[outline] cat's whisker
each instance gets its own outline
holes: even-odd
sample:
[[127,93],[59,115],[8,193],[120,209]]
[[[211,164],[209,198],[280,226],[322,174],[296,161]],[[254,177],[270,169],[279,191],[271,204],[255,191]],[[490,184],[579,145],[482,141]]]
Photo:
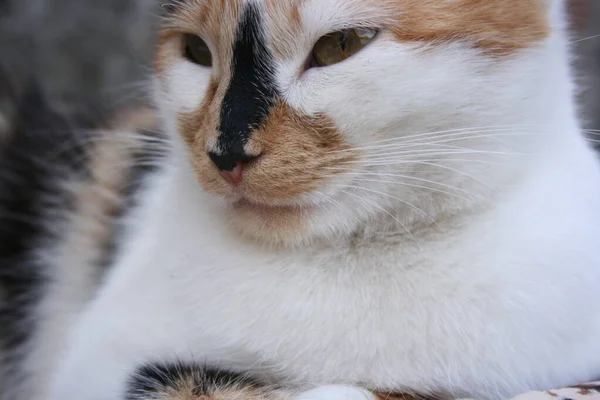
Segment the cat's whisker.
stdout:
[[403,151],[399,151],[384,153],[380,153],[376,152],[369,154],[365,154],[362,159],[370,159],[386,157],[395,155],[399,154],[403,154],[432,151],[458,150],[478,150],[473,148],[455,145],[450,144],[438,143],[427,143],[423,144],[419,144],[419,147],[433,146],[433,148],[418,148],[414,150],[405,150],[402,148],[398,149]]
[[433,217],[432,217],[420,208],[409,202],[391,194],[383,192],[368,188],[357,186],[347,185],[346,188],[348,188],[365,191],[376,194],[382,195],[398,201],[408,206],[422,215],[428,219],[439,228],[439,226]]
[[388,215],[393,219],[407,232],[414,242],[418,245],[418,241],[414,235],[406,225],[400,221],[398,217],[393,214],[389,211],[369,199],[363,197],[349,191],[345,190],[344,189],[343,193],[350,196],[354,197],[378,209]]
[[[375,182],[380,183],[401,183],[407,186],[435,191],[443,194],[454,195],[456,194],[439,189],[433,188],[427,186],[393,180],[383,180],[368,178],[364,178],[365,176],[376,177],[396,178],[415,181],[434,185],[466,194],[470,196],[475,196],[481,200],[485,200],[485,198],[475,195],[469,191],[439,182],[421,178],[399,174],[386,174],[363,172],[351,173],[353,177],[353,181]],[[355,178],[354,176],[358,176],[360,178]],[[465,200],[469,199],[463,198]]]
[[[353,160],[340,162],[338,165],[345,166],[357,165],[370,166],[393,165],[402,164],[407,162],[411,162],[413,157],[437,157],[457,155],[485,155],[492,156],[513,157],[528,158],[533,156],[531,154],[515,152],[506,152],[479,150],[441,150],[437,151],[433,150],[421,150],[401,152],[380,157],[366,157],[361,160]],[[437,161],[445,160],[445,158],[434,160]]]
[[466,201],[471,202],[475,199],[483,201],[487,199],[485,198],[462,189],[454,188],[454,190],[465,193],[468,197],[462,196],[458,194],[424,185],[420,185],[412,183],[402,181],[388,180],[384,180],[361,178],[359,178],[355,181],[366,182],[382,183],[391,184],[395,184],[401,186],[405,186],[411,188],[421,189],[450,196]]
[[[400,142],[400,143],[391,144],[383,146],[374,146],[370,148],[366,147],[357,148],[347,151],[362,151],[367,154],[377,154],[380,152],[401,149],[415,148],[434,145],[439,144],[449,143],[460,140],[468,140],[474,137],[470,136],[468,137],[461,137],[453,139],[442,140],[429,142],[405,143]],[[482,136],[477,136],[477,138],[484,137]]]
[[[466,147],[457,147],[447,149],[443,148],[439,149],[423,149],[403,151],[392,153],[390,153],[390,156],[400,155],[401,156],[415,156],[423,154],[443,155],[460,154],[481,154],[493,156],[529,157],[533,154],[519,152],[486,150]],[[366,157],[365,159],[369,160],[372,158]],[[381,158],[380,156],[375,158]]]
[[595,34],[597,35],[593,35],[576,40],[570,42],[570,44],[574,44],[598,38],[600,38],[600,34]]
[[[518,129],[527,129],[540,128],[540,126],[528,126],[496,126],[477,128],[469,128],[455,129],[425,133],[421,134],[404,136],[371,142],[365,146],[355,147],[351,149],[345,149],[333,151],[332,153],[367,150],[371,149],[382,148],[389,146],[418,142],[421,138],[427,138],[431,136],[443,137],[447,134],[461,136],[459,135],[493,132],[506,132],[515,131]],[[399,143],[387,144],[390,142],[397,142]],[[417,138],[418,140],[409,140]]]
[[145,152],[156,150],[157,152],[164,151],[169,148],[173,144],[168,140],[154,136],[139,134],[114,134],[117,132],[109,132],[106,134],[94,131],[89,135],[81,137],[75,142],[68,142],[63,146],[59,147],[50,157],[54,159],[71,150],[78,147],[85,149],[88,153],[93,150],[92,145],[97,145],[117,143],[121,149]]
[[436,164],[435,162],[423,161],[417,161],[416,164],[432,166],[436,168],[444,169],[468,178],[472,180],[497,193],[498,190],[491,186],[486,182],[467,173],[444,165]]
[[401,139],[412,139],[434,135],[438,135],[451,133],[470,132],[475,131],[492,130],[497,129],[501,130],[505,129],[509,130],[526,129],[531,129],[535,128],[540,129],[547,127],[544,125],[491,125],[489,126],[471,127],[457,128],[445,130],[435,131],[428,132],[410,135],[405,135],[401,137],[385,139],[377,141],[371,142],[371,144],[375,144],[383,142],[387,142],[396,140]]
[[[493,138],[507,136],[522,136],[543,135],[536,131],[526,131],[510,129],[492,129],[488,130],[481,130],[457,133],[438,135],[436,136],[435,140],[458,137],[462,140],[469,139],[475,139],[480,137]],[[410,141],[406,141],[403,143],[421,143],[421,140],[411,140]],[[463,137],[465,134],[472,134],[472,136]],[[495,133],[492,136],[491,133]]]
[[[439,160],[432,159],[430,160],[424,159],[426,160],[416,160],[404,162],[404,164],[413,166],[418,165],[424,165],[433,167],[437,169],[442,169],[447,170],[470,179],[480,184],[490,190],[497,193],[497,189],[491,186],[486,182],[468,173],[446,165],[438,164]],[[421,181],[424,179],[410,176],[381,172],[373,172],[362,170],[349,172],[350,174],[357,175],[396,177],[401,177],[404,179],[409,179]],[[450,161],[476,163],[488,165],[497,165],[502,164],[488,160],[477,160],[455,159],[443,159],[444,162]],[[347,168],[331,167],[326,167],[323,169],[326,169],[347,172]],[[431,181],[429,183],[434,183],[438,185],[446,185],[439,182]]]
[[451,149],[473,150],[480,151],[486,151],[488,150],[469,147],[459,146],[457,142],[467,141],[473,139],[491,139],[504,145],[508,148],[513,148],[510,144],[503,141],[499,138],[509,135],[499,135],[499,137],[491,136],[482,136],[470,136],[450,138],[443,140],[439,140],[428,142],[412,143],[408,144],[400,143],[379,148],[374,148],[369,151],[363,151],[362,156],[365,158],[381,156],[389,154],[397,154],[400,150],[404,150],[404,153],[408,153],[412,151],[421,151],[421,152],[434,150],[437,146],[440,150]]
[[364,191],[371,193],[377,194],[388,197],[394,200],[396,200],[406,205],[416,211],[423,216],[431,221],[435,226],[440,227],[433,217],[428,214],[420,208],[409,202],[391,194],[372,189],[367,188],[359,186],[354,186],[350,185],[345,187],[349,188]]
[[318,191],[314,192],[322,198],[329,203],[344,209],[347,211],[350,211],[349,207],[343,203],[331,196],[322,192]]
[[[455,162],[476,164],[491,165],[498,166],[506,163],[499,161],[494,161],[487,159],[477,159],[455,158],[444,158],[443,160],[438,158],[430,158],[432,159],[414,160],[407,160],[395,162],[394,164],[389,164],[395,166],[400,165],[415,166],[421,164],[425,162],[433,163],[438,162]],[[359,161],[353,162],[349,161],[344,163],[340,163],[339,165],[346,165],[349,167],[355,166],[359,166],[363,168],[369,168],[369,165],[363,162]],[[341,168],[341,170],[348,171],[348,168]],[[372,167],[379,167],[382,165],[375,165]]]
[[[384,180],[361,178],[357,178],[352,181],[355,182],[378,183],[393,184],[401,186],[405,186],[408,188],[413,188],[425,190],[450,196],[465,201],[472,202],[475,198],[482,201],[488,200],[486,198],[472,194],[473,193],[466,192],[467,195],[474,197],[472,198],[465,197],[458,194],[427,186],[421,185],[405,182],[400,181]],[[348,186],[340,185],[339,188],[350,187]]]
[[[134,165],[145,160],[159,161],[160,159],[164,157],[164,152],[156,151],[151,151],[135,148],[131,151],[123,155],[123,161],[111,164],[111,167],[121,167],[125,166]],[[87,151],[79,157],[72,160],[69,162],[74,166],[84,166],[88,164],[88,160],[94,157],[93,149],[92,151]],[[137,155],[136,151],[140,151],[142,153]],[[50,159],[53,159],[51,155]]]

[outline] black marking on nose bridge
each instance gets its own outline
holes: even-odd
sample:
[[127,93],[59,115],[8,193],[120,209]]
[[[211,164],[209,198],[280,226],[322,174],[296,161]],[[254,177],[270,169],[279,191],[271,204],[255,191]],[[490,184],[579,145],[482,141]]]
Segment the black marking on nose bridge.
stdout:
[[230,170],[235,166],[235,162],[249,157],[244,152],[244,147],[254,129],[261,125],[267,117],[269,110],[274,104],[277,92],[274,80],[274,59],[266,44],[266,38],[262,28],[262,19],[260,10],[256,4],[250,2],[245,9],[237,32],[233,50],[233,56],[231,70],[232,75],[229,87],[225,95],[222,105],[219,128],[220,132],[219,143],[220,156],[229,157]]

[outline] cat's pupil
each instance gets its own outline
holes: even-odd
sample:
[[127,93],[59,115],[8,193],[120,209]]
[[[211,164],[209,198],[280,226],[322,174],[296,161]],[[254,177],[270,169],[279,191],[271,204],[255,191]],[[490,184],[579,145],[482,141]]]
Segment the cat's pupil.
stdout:
[[335,64],[345,60],[356,54],[370,43],[376,35],[377,30],[369,29],[349,29],[331,33],[324,36],[317,42],[313,50],[312,57],[311,66],[317,66],[321,67]]
[[185,57],[189,60],[199,65],[210,67],[212,66],[212,55],[208,46],[201,38],[196,35],[188,34],[184,36]]
[[346,31],[342,32],[341,31],[340,44],[342,52],[345,52],[347,47],[347,44],[348,36]]

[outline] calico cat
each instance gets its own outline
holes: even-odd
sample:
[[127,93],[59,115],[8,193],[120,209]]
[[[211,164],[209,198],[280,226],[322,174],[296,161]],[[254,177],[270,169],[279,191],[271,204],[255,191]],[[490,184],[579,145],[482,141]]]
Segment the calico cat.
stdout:
[[[596,243],[600,233],[600,170],[596,156],[584,138],[576,116],[564,2],[560,0],[180,0],[163,3],[164,20],[157,49],[153,85],[164,136],[112,132],[80,137],[77,129],[54,128],[55,141],[31,140],[42,125],[16,124],[0,159],[4,175],[23,179],[2,187],[2,209],[8,217],[27,216],[2,226],[1,275],[4,288],[4,400],[129,400],[252,399],[352,400],[415,396],[503,399],[522,392],[588,381],[600,374],[600,256]],[[144,148],[158,167],[140,174],[132,173],[138,151]],[[42,102],[24,97],[22,110],[43,109]],[[59,149],[64,143],[75,142],[66,157]]]

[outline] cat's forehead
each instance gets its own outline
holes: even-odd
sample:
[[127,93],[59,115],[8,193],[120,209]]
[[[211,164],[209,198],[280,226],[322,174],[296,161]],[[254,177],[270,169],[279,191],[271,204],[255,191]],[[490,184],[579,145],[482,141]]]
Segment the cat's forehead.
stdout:
[[172,0],[164,5],[169,18],[177,23],[179,28],[198,33],[226,47],[233,43],[241,24],[250,22],[244,15],[249,9],[253,10],[252,22],[267,36],[276,53],[282,56],[291,55],[296,49],[303,50],[302,40],[312,41],[316,36],[347,27],[368,26],[390,30],[398,41],[426,41],[437,42],[460,39],[472,40],[477,46],[507,53],[526,47],[546,37],[548,33],[548,5],[551,0]]
[[290,33],[308,29],[315,25],[327,25],[343,20],[345,24],[381,18],[389,14],[392,2],[377,0],[373,1],[369,0],[173,0],[164,6],[169,18],[183,24],[189,29],[205,29],[209,35],[218,36],[227,31],[238,31],[241,23],[248,22],[243,15],[252,9],[254,14],[252,22],[260,25],[274,37],[277,30],[286,30]]

